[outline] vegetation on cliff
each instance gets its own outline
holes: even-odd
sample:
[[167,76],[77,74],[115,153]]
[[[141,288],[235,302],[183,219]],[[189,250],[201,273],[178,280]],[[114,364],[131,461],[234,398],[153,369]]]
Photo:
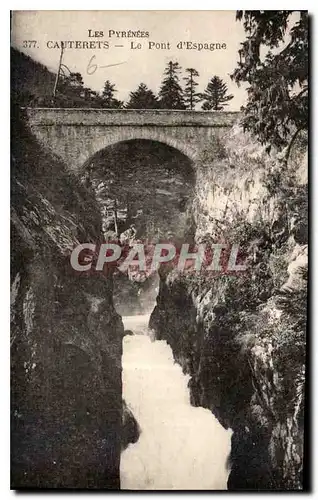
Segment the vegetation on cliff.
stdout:
[[[253,138],[236,127],[228,133],[224,155],[217,171],[207,170],[199,179],[194,207],[195,219],[197,224],[196,241],[239,243],[246,258],[247,271],[234,276],[172,272],[162,277],[157,305],[152,315],[150,326],[156,330],[158,338],[164,338],[171,344],[176,358],[191,376],[190,385],[193,404],[210,408],[225,426],[230,426],[234,431],[232,442],[232,462],[229,489],[302,489],[303,431],[306,329],[307,273],[307,214],[306,137],[299,137],[291,156],[287,171],[281,171],[281,156],[277,153],[270,156]],[[215,176],[219,182],[215,187]]]

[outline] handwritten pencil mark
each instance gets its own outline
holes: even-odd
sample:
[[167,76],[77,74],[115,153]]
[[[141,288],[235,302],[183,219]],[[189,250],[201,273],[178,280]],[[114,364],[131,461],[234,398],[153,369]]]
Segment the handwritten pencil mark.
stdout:
[[97,62],[92,62],[97,58],[95,57],[97,56],[93,55],[88,63],[86,71],[88,75],[92,75],[99,69],[97,68],[103,69],[115,66],[121,65],[126,63],[128,61],[124,61],[117,63],[113,63],[105,65],[99,65],[95,63]]

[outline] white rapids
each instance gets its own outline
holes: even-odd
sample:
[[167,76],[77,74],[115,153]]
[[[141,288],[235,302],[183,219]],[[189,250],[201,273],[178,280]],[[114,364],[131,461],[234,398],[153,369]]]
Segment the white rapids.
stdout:
[[227,464],[231,446],[232,430],[225,430],[209,410],[191,406],[188,385],[189,377],[183,374],[180,365],[174,362],[172,351],[166,341],[152,341],[148,334],[147,327],[149,315],[124,317],[123,321],[126,329],[132,330],[137,335],[126,335],[123,340],[123,397],[137,420],[141,429],[141,433],[137,442],[128,446],[121,456],[121,489],[128,490],[222,490],[227,489],[227,482],[229,471]]

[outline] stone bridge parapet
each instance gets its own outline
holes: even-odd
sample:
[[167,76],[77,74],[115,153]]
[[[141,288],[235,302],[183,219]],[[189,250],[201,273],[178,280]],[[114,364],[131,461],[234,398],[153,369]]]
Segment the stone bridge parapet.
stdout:
[[239,114],[235,112],[228,112],[177,110],[127,110],[88,108],[26,108],[29,126],[43,147],[51,150],[62,159],[71,170],[80,173],[89,160],[101,150],[119,142],[137,139],[143,139],[161,142],[177,149],[190,158],[196,166],[210,158],[217,157],[222,147],[222,136],[237,122]]

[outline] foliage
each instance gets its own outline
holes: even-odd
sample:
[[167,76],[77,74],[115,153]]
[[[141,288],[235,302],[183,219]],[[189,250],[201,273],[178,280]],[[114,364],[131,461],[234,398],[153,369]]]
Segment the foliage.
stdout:
[[31,58],[13,48],[11,50],[11,94],[12,102],[20,106],[59,107],[100,107],[100,98],[96,92],[84,86],[82,77],[80,73],[71,73],[67,74],[63,71],[58,83],[55,97],[53,93],[56,79],[56,75],[48,70],[45,66],[35,61]]
[[228,94],[228,89],[226,84],[221,78],[217,76],[213,76],[209,82],[203,94],[201,94],[201,98],[205,100],[202,106],[202,109],[207,110],[211,110],[218,111],[223,110],[230,100],[233,99],[233,95]]
[[179,83],[179,75],[181,68],[177,62],[170,61],[167,66],[164,72],[165,77],[162,82],[159,93],[160,103],[160,107],[163,109],[185,109],[183,91]]
[[[102,92],[98,92],[84,85],[83,76],[78,72],[72,72],[62,63],[55,95],[53,95],[55,86],[56,75],[41,64],[15,49],[11,49],[11,90],[12,100],[22,106],[40,107],[99,108],[123,109],[124,103],[115,97],[116,90],[115,85],[110,80],[105,81]],[[170,61],[165,70],[158,97],[144,83],[140,83],[137,89],[131,92],[125,108],[130,109],[188,109],[193,110],[197,104],[205,97],[196,91],[198,84],[196,78],[200,76],[194,68],[187,68],[184,79],[186,83],[184,91],[179,82],[179,76],[181,69],[178,63]]]
[[84,84],[82,76],[79,72],[70,72],[68,75],[64,76],[60,76],[60,78],[58,84],[58,90],[63,93],[66,93],[71,92],[75,95],[76,95],[80,96],[83,92],[84,88]]
[[68,106],[73,107],[100,107],[100,100],[97,92],[87,87],[85,87],[82,75],[78,72],[70,72],[68,75],[64,73],[60,76],[57,87],[57,91],[53,101],[55,106],[66,107]]
[[106,80],[104,86],[102,93],[101,99],[101,103],[102,107],[107,108],[113,108],[117,109],[123,107],[123,103],[115,98],[114,95],[117,91],[115,88],[115,84],[113,84],[108,80]]
[[307,288],[308,287],[305,286],[295,289],[284,287],[279,293],[277,297],[277,303],[278,307],[282,310],[285,318],[291,323],[293,330],[297,333],[303,334],[306,330],[307,318]]
[[186,71],[187,75],[184,79],[186,83],[184,93],[184,101],[187,109],[193,110],[196,104],[202,100],[201,95],[195,91],[198,84],[195,78],[200,76],[199,75],[198,71],[193,68],[188,68],[184,71]]
[[158,99],[152,91],[142,82],[135,91],[130,93],[129,100],[126,106],[127,109],[155,109],[159,108],[159,103]]
[[303,11],[298,13],[299,19],[289,31],[289,26],[296,14],[292,11],[238,11],[237,20],[243,20],[246,37],[239,52],[240,60],[237,67],[231,76],[238,84],[245,82],[249,85],[247,89],[248,97],[247,105],[243,107],[244,115],[242,124],[244,129],[252,131],[258,138],[262,144],[268,144],[268,150],[274,145],[279,148],[288,147],[291,135],[297,135],[299,131],[308,128],[308,13]]
[[45,95],[52,94],[55,79],[53,74],[44,66],[24,54],[13,48],[11,48],[11,96],[13,101],[18,103],[22,106],[29,106],[34,99],[39,98]]

